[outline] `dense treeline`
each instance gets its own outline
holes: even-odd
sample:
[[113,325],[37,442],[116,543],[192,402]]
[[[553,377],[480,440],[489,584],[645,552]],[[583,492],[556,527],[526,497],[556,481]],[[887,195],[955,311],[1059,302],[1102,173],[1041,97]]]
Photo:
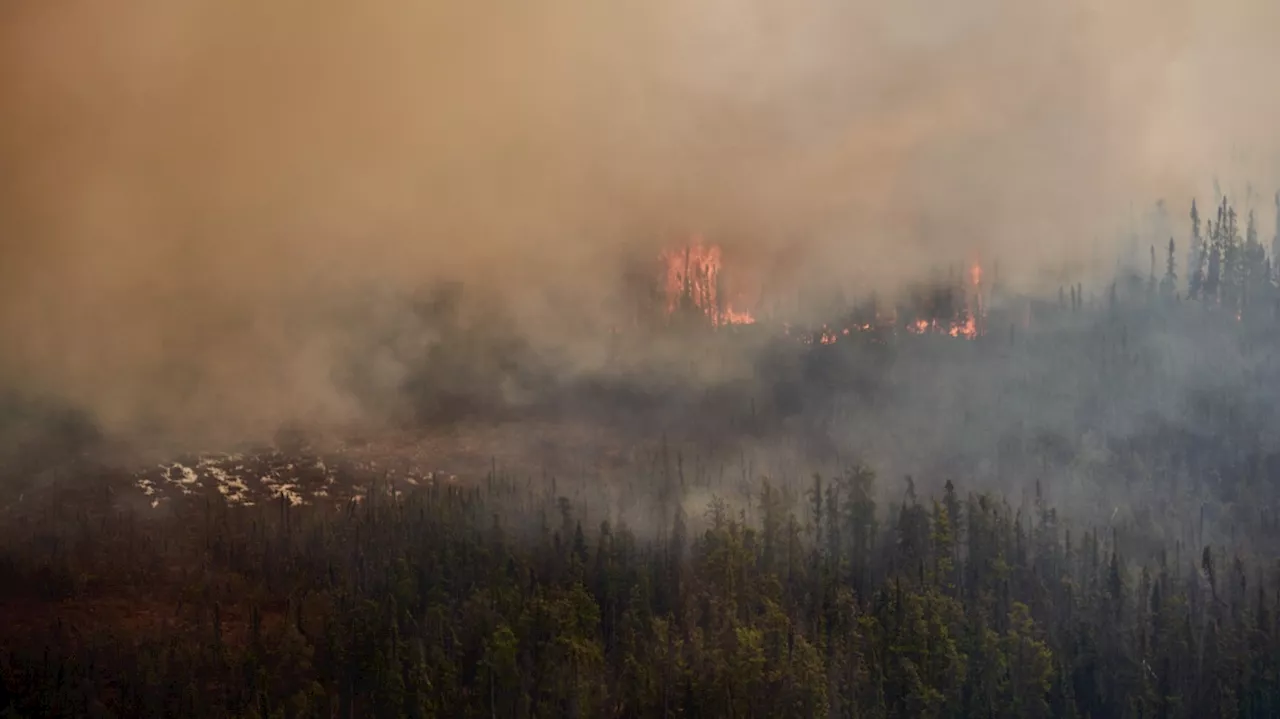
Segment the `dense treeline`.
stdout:
[[[849,329],[896,329],[900,331],[934,332],[971,337],[978,333],[1002,333],[1008,325],[1023,326],[1034,316],[1049,321],[1063,314],[1054,310],[1078,312],[1091,308],[1111,311],[1141,309],[1189,301],[1222,310],[1222,317],[1238,320],[1275,320],[1280,299],[1280,270],[1275,261],[1280,248],[1280,193],[1276,194],[1277,230],[1268,250],[1261,239],[1256,212],[1250,208],[1243,221],[1227,197],[1222,197],[1213,217],[1202,218],[1198,204],[1193,200],[1189,211],[1190,233],[1185,239],[1151,235],[1172,226],[1164,201],[1158,202],[1140,233],[1152,242],[1148,246],[1136,230],[1120,243],[1127,248],[1114,256],[1115,271],[1099,266],[1085,272],[1087,281],[1061,270],[1055,300],[1007,293],[1001,280],[998,257],[985,267],[977,262],[966,266],[951,264],[894,297],[850,297],[842,290],[821,291],[804,287],[798,294],[798,312],[807,331],[798,333],[805,341],[835,343]],[[698,297],[687,287],[680,307],[699,311]]]
[[59,507],[12,529],[0,567],[6,623],[0,663],[0,706],[9,716],[458,717],[532,716],[1144,717],[1275,716],[1280,710],[1280,573],[1266,561],[1219,547],[1169,546],[1142,565],[1128,557],[1122,536],[1106,529],[1069,527],[1038,496],[1022,510],[997,497],[963,493],[949,483],[938,499],[919,499],[909,479],[900,503],[877,507],[874,472],[854,467],[833,479],[814,476],[807,492],[786,491],[760,479],[751,504],[734,507],[719,497],[687,515],[674,477],[650,528],[579,520],[587,510],[568,498],[498,475],[474,487],[441,484],[400,495],[374,491],[347,508],[191,506],[163,519],[141,519],[125,511]]
[[[678,363],[697,348],[751,361],[750,381],[705,387],[669,368],[578,388],[551,381],[513,345],[468,343],[462,327],[434,346],[404,391],[436,397],[418,418],[451,418],[504,400],[494,372],[514,371],[554,399],[528,403],[525,412],[597,416],[632,430],[694,427],[740,456],[741,481],[725,479],[723,457],[710,456],[689,471],[664,441],[646,475],[637,460],[594,486],[527,480],[496,471],[472,484],[382,484],[354,503],[237,507],[192,496],[153,508],[118,495],[92,499],[92,474],[68,468],[61,484],[10,458],[7,469],[24,483],[4,505],[0,547],[0,708],[7,716],[420,717],[768,717],[1180,717],[1280,715],[1280,508],[1274,480],[1280,470],[1276,272],[1250,214],[1241,237],[1235,210],[1225,200],[1208,223],[1193,206],[1188,261],[1179,277],[1179,243],[1149,248],[1149,271],[1124,270],[1100,289],[1066,285],[1053,303],[1003,295],[995,268],[980,284],[962,271],[893,309],[886,329],[878,302],[835,302],[827,323],[757,344],[746,329],[680,337]],[[62,444],[15,442],[14,458],[46,457],[93,438],[89,427],[61,418]],[[922,481],[887,481],[847,458],[864,456]],[[777,447],[794,435],[802,446],[794,458]],[[450,304],[429,306],[449,328]],[[344,477],[345,486],[366,486],[371,476]],[[474,355],[503,359],[501,368],[474,361]],[[496,396],[475,404],[472,386]]]
[[[758,321],[751,325],[727,324],[718,282],[734,272],[730,260],[679,265],[674,297],[669,275],[639,272],[626,283],[630,303],[615,327],[597,329],[608,345],[592,363],[566,361],[571,353],[534,345],[510,319],[487,312],[462,322],[460,308],[484,293],[450,286],[412,304],[412,321],[386,329],[408,374],[396,397],[411,404],[413,420],[452,422],[463,416],[525,416],[564,410],[608,416],[616,405],[687,408],[687,396],[703,391],[706,384],[752,384],[757,396],[777,387],[787,396],[770,406],[774,416],[800,413],[798,398],[807,387],[826,395],[831,388],[807,376],[799,392],[783,385],[797,379],[785,364],[801,364],[785,343],[836,347],[873,344],[906,345],[927,334],[1017,344],[1031,335],[1050,353],[1074,353],[1085,345],[1108,350],[1107,344],[1140,346],[1151,339],[1153,320],[1192,322],[1211,314],[1214,322],[1275,330],[1280,321],[1280,269],[1275,262],[1280,233],[1265,239],[1255,209],[1240,210],[1224,197],[1207,212],[1193,201],[1184,215],[1190,230],[1175,230],[1171,211],[1162,203],[1126,238],[1119,240],[1122,252],[1095,256],[1090,267],[1059,270],[1037,280],[1045,296],[1018,293],[1001,275],[998,256],[947,264],[941,257],[935,271],[893,294],[866,294],[834,277],[788,290],[773,288],[736,308]],[[1092,336],[1081,336],[1076,325],[1106,317],[1114,327],[1092,327]],[[361,364],[379,352],[358,351],[352,376],[373,371]],[[1186,339],[1207,347],[1215,341],[1198,330]],[[829,373],[849,377],[848,367]],[[1078,365],[1057,369],[1078,374]]]

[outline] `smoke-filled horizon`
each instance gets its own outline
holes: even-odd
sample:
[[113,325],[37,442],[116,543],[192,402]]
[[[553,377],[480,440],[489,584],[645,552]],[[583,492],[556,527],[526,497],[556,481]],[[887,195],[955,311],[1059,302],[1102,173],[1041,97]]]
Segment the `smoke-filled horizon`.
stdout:
[[[1180,244],[1192,196],[1211,206],[1214,180],[1243,207],[1256,204],[1267,237],[1280,148],[1272,135],[1280,107],[1264,90],[1278,51],[1270,41],[1280,10],[1264,0],[1152,2],[983,0],[953,7],[924,2],[708,2],[380,3],[133,0],[125,5],[13,2],[0,9],[0,320],[8,377],[86,407],[110,427],[182,421],[257,431],[295,418],[355,418],[361,410],[333,377],[355,334],[400,326],[397,310],[349,317],[349,297],[406,292],[439,280],[479,287],[532,341],[590,365],[573,339],[580,328],[605,323],[628,263],[654,257],[671,239],[698,232],[776,284],[835,279],[866,290],[893,290],[956,258],[998,258],[1005,281],[1034,291],[1053,273],[1081,273],[1143,204],[1165,197]],[[388,383],[404,369],[387,366]]]

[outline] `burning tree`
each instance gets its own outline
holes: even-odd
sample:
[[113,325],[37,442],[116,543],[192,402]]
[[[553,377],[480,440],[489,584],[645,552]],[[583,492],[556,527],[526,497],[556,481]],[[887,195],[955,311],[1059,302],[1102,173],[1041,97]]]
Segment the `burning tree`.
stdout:
[[[884,333],[934,334],[963,339],[975,339],[984,333],[987,295],[992,289],[984,279],[982,265],[974,260],[962,271],[949,273],[947,282],[926,287],[911,302],[915,307],[902,314],[893,303],[881,308],[874,298],[869,302],[851,305],[848,298],[841,293],[825,322],[800,328],[782,321],[782,335],[795,338],[807,344],[833,345],[842,338],[864,333],[878,336]],[[689,241],[661,252],[656,280],[651,286],[650,302],[662,324],[714,328],[753,324],[757,322],[740,284],[734,284],[735,276],[725,270],[724,250],[695,234]]]
[[691,318],[699,322],[709,322],[712,327],[755,323],[754,315],[736,305],[727,287],[721,247],[705,243],[700,236],[694,236],[688,244],[661,253],[661,280],[664,291],[666,316],[674,318]]

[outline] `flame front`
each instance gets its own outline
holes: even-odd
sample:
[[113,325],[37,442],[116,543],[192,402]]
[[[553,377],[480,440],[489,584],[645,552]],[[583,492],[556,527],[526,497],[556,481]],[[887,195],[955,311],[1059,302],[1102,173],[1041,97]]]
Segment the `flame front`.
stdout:
[[[686,243],[660,253],[661,270],[660,275],[661,297],[667,317],[692,316],[715,327],[756,324],[756,317],[744,308],[743,294],[728,292],[725,278],[723,252],[720,246],[707,243],[701,236],[695,235]],[[963,305],[950,317],[918,318],[904,325],[907,333],[919,335],[931,334],[964,339],[975,339],[983,334],[986,312],[981,264],[974,262],[956,287],[963,298]],[[898,324],[897,307],[876,307],[874,322],[861,321],[842,326],[822,325],[819,330],[802,332],[793,335],[787,322],[782,324],[782,335],[793,336],[806,344],[830,345],[855,333],[877,334],[886,332],[892,334],[905,328]]]
[[663,268],[663,285],[666,302],[666,311],[669,316],[681,310],[696,312],[708,318],[713,326],[754,324],[756,320],[750,312],[736,307],[725,287],[721,247],[707,244],[696,234],[686,246],[662,252],[660,257]]
[[977,337],[979,333],[975,316],[972,313],[966,312],[964,322],[953,324],[948,333],[953,337],[962,337],[968,339],[972,339]]

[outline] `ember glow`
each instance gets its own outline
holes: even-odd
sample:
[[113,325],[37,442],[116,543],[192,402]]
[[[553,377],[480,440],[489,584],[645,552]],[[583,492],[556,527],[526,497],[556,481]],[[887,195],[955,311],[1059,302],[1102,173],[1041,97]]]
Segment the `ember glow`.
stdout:
[[727,287],[723,264],[723,253],[718,245],[705,243],[701,237],[695,235],[687,245],[662,252],[660,259],[662,264],[662,278],[666,300],[666,311],[669,316],[679,311],[700,313],[714,326],[755,324],[755,317],[742,306],[742,298],[731,294]]
[[982,267],[977,263],[972,263],[966,274],[970,286],[959,288],[963,301],[963,306],[953,317],[919,317],[906,325],[906,332],[916,335],[936,334],[965,339],[973,339],[982,334],[982,324],[986,314],[982,283]]
[[972,313],[966,311],[959,320],[949,323],[945,323],[935,320],[918,319],[907,327],[908,332],[919,335],[930,334],[944,334],[951,337],[970,339],[976,338],[979,334],[976,320]]
[[893,335],[903,330],[909,335],[932,335],[972,340],[984,334],[986,311],[981,265],[975,262],[968,267],[957,289],[964,303],[952,316],[918,316],[899,325],[897,311],[892,307],[877,309],[874,323],[852,324],[837,332],[828,329],[825,325],[816,335],[820,344],[831,344],[841,337],[849,336],[853,333],[879,334],[885,332]]
[[908,329],[915,334],[923,334],[929,331],[937,325],[936,321],[932,322],[922,319],[920,319],[913,323]]
[[953,337],[960,337],[968,339],[976,338],[979,334],[979,332],[976,320],[972,313],[966,312],[964,322],[952,325],[948,332]]
[[[744,307],[752,306],[745,298],[740,285],[730,284],[729,277],[735,273],[726,272],[723,248],[695,235],[688,242],[661,252],[659,279],[663,308],[668,318],[691,317],[712,327],[757,324],[757,317]],[[892,305],[876,308],[874,322],[824,324],[817,328],[809,327],[795,333],[788,322],[782,322],[780,329],[783,336],[792,337],[807,345],[832,345],[842,339],[865,335],[895,334],[902,332],[912,335],[931,335],[964,339],[975,339],[983,334],[985,311],[981,266],[974,262],[963,275],[957,289],[963,300],[962,306],[951,316],[919,317],[900,325],[898,310]]]

